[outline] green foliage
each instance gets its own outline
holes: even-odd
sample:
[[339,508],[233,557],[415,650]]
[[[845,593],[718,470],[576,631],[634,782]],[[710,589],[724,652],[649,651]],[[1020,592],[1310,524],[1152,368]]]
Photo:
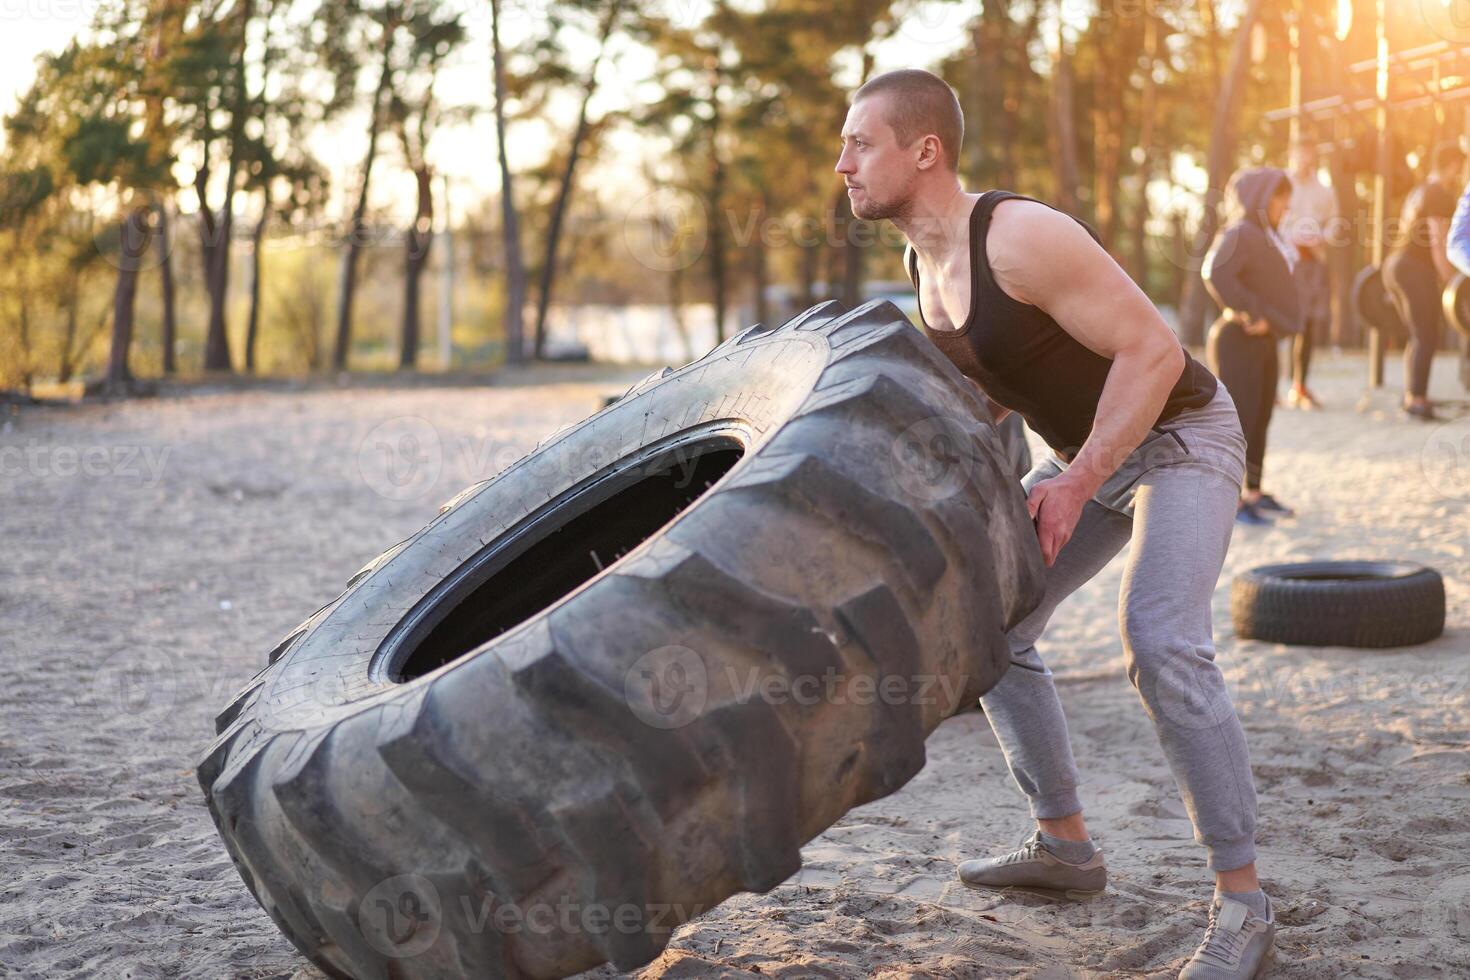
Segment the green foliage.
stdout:
[[[339,256],[330,240],[307,234],[330,214],[327,169],[309,150],[325,126],[373,101],[387,55],[382,121],[400,152],[385,155],[374,183],[410,197],[412,172],[431,173],[433,133],[471,118],[476,108],[452,104],[435,82],[485,10],[422,0],[98,0],[92,25],[59,52],[39,59],[34,82],[4,121],[6,155],[0,163],[0,387],[97,368],[116,269],[107,260],[116,219],[131,207],[202,203],[216,217],[233,178],[237,212],[254,217],[269,203],[258,362],[263,370],[302,371],[321,367]],[[621,89],[629,108],[590,118],[580,145],[582,168],[560,243],[558,301],[654,302],[709,299],[713,272],[707,262],[666,275],[637,264],[625,246],[630,189],[604,179],[619,139],[632,133],[655,152],[647,182],[695,195],[723,230],[730,303],[742,302],[754,283],[752,241],[735,230],[780,231],[762,256],[770,283],[791,285],[836,271],[829,235],[848,226],[833,164],[850,90],[875,67],[875,50],[917,14],[913,0],[855,0],[836,9],[826,0],[713,0],[702,21],[690,22],[691,4],[647,5],[628,0],[602,72],[601,89]],[[1160,303],[1175,300],[1179,268],[1165,259],[1178,213],[1187,237],[1198,214],[1197,185],[1232,39],[1233,5],[1220,0],[1112,0],[1066,11],[1080,216],[1113,222],[1113,248]],[[1054,64],[1057,4],[1050,0],[951,0],[966,43],[933,66],[958,92],[968,122],[962,176],[968,190],[1005,186],[1047,199],[1058,196]],[[550,134],[546,158],[516,174],[528,258],[540,262],[572,142],[565,107],[579,105],[609,0],[556,0],[543,6],[525,42],[506,53],[512,129]],[[1286,17],[1302,9],[1320,25],[1306,42],[1308,97],[1371,95],[1372,77],[1345,68],[1374,54],[1367,5],[1344,42],[1330,37],[1334,0],[1264,7],[1265,58],[1248,67],[1234,162],[1285,163],[1287,127],[1263,117],[1287,101]],[[472,215],[458,217],[455,342],[482,351],[499,344],[497,313],[504,301],[497,209],[488,202]],[[367,364],[391,361],[401,300],[402,238],[366,249],[359,336]],[[197,211],[173,222],[173,273],[178,285],[180,363],[197,367],[206,312]],[[1392,120],[1399,157],[1461,130],[1454,104],[1407,109]],[[158,279],[156,259],[145,264],[139,286],[138,367],[145,374],[160,364]],[[1320,127],[1318,139],[1356,145],[1351,169],[1364,184],[1374,154],[1366,115]],[[1389,4],[1395,48],[1431,42],[1413,4]],[[423,292],[424,323],[432,325],[437,301],[437,245]],[[869,278],[897,278],[896,258],[873,249]],[[245,290],[230,296],[231,339],[240,347]],[[816,224],[819,239],[804,246],[788,242],[800,223]],[[1153,60],[1145,54],[1146,17],[1159,25]],[[239,248],[230,279],[244,283],[247,255]],[[1395,170],[1393,214],[1410,175]],[[489,86],[488,50],[473,51]],[[1401,97],[1418,84],[1407,76],[1393,85]],[[652,64],[646,78],[628,75],[632,64]],[[379,231],[400,217],[369,216]]]

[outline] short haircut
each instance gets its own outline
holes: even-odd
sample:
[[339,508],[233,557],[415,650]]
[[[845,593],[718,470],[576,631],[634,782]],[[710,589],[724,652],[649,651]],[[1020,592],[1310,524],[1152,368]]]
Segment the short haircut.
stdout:
[[886,101],[882,119],[893,129],[899,146],[908,147],[915,139],[931,134],[937,136],[941,144],[944,162],[951,171],[957,172],[964,131],[963,113],[954,90],[937,75],[923,69],[899,69],[874,77],[859,88],[853,96],[854,103],[866,97],[882,94],[892,96]]
[[1465,159],[1465,155],[1457,140],[1449,139],[1440,141],[1435,147],[1433,154],[1433,166],[1435,170],[1446,170],[1460,166]]

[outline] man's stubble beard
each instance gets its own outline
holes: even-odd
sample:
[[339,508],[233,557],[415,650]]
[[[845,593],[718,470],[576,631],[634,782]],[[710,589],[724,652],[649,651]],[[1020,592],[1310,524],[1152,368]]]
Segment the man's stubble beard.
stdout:
[[907,217],[912,212],[912,194],[906,193],[889,201],[877,202],[869,198],[852,208],[854,216],[860,219],[874,221]]

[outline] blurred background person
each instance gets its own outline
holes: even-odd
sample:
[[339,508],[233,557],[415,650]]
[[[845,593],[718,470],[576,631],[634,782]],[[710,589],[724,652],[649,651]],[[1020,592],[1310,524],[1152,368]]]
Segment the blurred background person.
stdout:
[[[1454,270],[1470,278],[1470,183],[1466,184],[1451,220],[1446,247],[1447,258]],[[1460,379],[1463,387],[1470,390],[1470,338],[1461,337],[1459,363]]]
[[1467,183],[1461,193],[1451,219],[1446,244],[1446,257],[1453,269],[1470,277],[1470,183]]
[[1291,198],[1283,225],[1286,239],[1296,248],[1297,258],[1293,270],[1303,330],[1293,338],[1291,360],[1291,384],[1286,403],[1293,408],[1314,409],[1322,404],[1306,385],[1313,347],[1326,339],[1330,314],[1330,292],[1326,248],[1327,232],[1337,215],[1336,193],[1319,179],[1319,158],[1315,139],[1305,135],[1292,147],[1290,163]]
[[1384,284],[1409,333],[1404,354],[1405,388],[1403,411],[1409,416],[1426,421],[1437,418],[1426,396],[1433,356],[1440,340],[1442,325],[1441,292],[1453,274],[1446,250],[1450,220],[1454,212],[1465,156],[1456,141],[1446,140],[1434,147],[1429,175],[1407,195],[1402,209],[1399,239],[1383,264]]
[[1284,171],[1274,168],[1249,168],[1233,174],[1226,192],[1232,219],[1215,240],[1205,258],[1202,274],[1205,284],[1223,311],[1210,329],[1207,341],[1207,364],[1233,396],[1247,443],[1245,483],[1237,508],[1236,522],[1257,525],[1269,523],[1272,516],[1289,516],[1293,511],[1261,489],[1267,430],[1274,406],[1278,372],[1277,340],[1301,332],[1297,288],[1291,272],[1295,251],[1279,232],[1292,194],[1292,183]]

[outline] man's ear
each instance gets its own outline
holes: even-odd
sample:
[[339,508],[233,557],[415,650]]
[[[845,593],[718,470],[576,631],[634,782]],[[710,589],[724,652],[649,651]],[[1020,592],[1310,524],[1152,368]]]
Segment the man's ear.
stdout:
[[922,137],[920,141],[920,151],[915,165],[921,170],[930,169],[940,164],[942,160],[942,147],[939,139],[936,135],[930,134]]

